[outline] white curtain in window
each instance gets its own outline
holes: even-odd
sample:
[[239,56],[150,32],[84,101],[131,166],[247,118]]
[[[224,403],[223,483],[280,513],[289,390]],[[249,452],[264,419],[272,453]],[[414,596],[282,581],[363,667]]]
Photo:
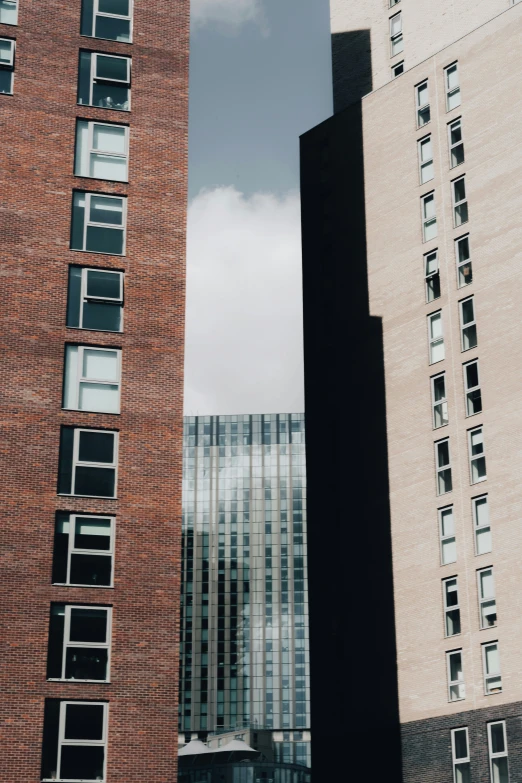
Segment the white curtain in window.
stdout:
[[485,658],[486,660],[486,670],[487,674],[495,673],[499,671],[500,668],[499,663],[498,645],[493,645],[486,648]]
[[89,176],[89,172],[88,157],[89,153],[88,142],[88,122],[81,121],[77,123],[76,140],[76,160],[75,173],[79,176]]
[[480,577],[481,597],[485,599],[494,597],[494,593],[493,574],[491,570],[481,572]]
[[125,128],[121,127],[97,124],[93,125],[93,149],[97,151],[108,152],[113,152],[121,154],[125,154]]
[[82,376],[87,379],[91,379],[111,381],[118,381],[118,356],[116,351],[108,351],[84,349],[83,356],[83,361]]

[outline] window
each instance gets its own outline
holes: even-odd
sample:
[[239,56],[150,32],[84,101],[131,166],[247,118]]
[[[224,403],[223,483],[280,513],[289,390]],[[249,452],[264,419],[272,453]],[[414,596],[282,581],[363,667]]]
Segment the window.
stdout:
[[421,127],[430,122],[430,112],[429,93],[428,80],[427,80],[416,86],[416,100],[417,122],[417,127]]
[[111,609],[103,607],[51,604],[47,669],[47,679],[53,679],[109,681],[109,663],[111,628]]
[[132,4],[131,0],[82,0],[81,35],[124,42],[131,42]]
[[56,517],[53,562],[52,583],[58,584],[85,586],[112,587],[114,542],[114,517],[89,516],[59,512]]
[[454,219],[454,227],[457,227],[468,221],[468,204],[466,196],[465,177],[462,177],[452,182],[453,213]]
[[47,781],[104,781],[106,777],[106,763],[108,704],[103,702],[75,701],[61,701],[47,698],[45,703],[42,763],[42,780]]
[[505,720],[488,724],[488,745],[490,764],[491,783],[509,783],[508,757],[507,750],[506,725]]
[[396,5],[401,1],[399,0],[389,0],[389,7],[392,7]]
[[390,18],[390,31],[391,53],[392,57],[403,51],[402,18],[401,12],[398,13]]
[[497,624],[497,614],[493,568],[486,568],[477,572],[478,580],[479,609],[480,619],[480,625],[481,629],[492,627]]
[[464,162],[464,147],[462,137],[462,129],[461,120],[460,118],[448,124],[450,161],[450,168],[454,168]]
[[479,377],[479,362],[477,360],[464,365],[464,380],[466,403],[466,415],[471,416],[482,411],[481,391]]
[[461,344],[462,352],[477,347],[477,330],[474,309],[474,301],[472,296],[467,299],[459,301],[460,308],[461,328]]
[[62,427],[60,449],[58,493],[65,494],[99,497],[116,497],[116,491],[118,448],[118,433],[113,431],[84,429],[68,427]]
[[71,249],[114,255],[124,255],[125,251],[126,217],[126,198],[102,194],[80,192],[76,191],[73,195],[71,234]]
[[128,141],[129,129],[125,126],[78,120],[76,130],[75,175],[85,177],[126,182],[128,178]]
[[438,311],[428,316],[429,348],[429,363],[432,364],[442,361],[445,357],[445,352],[442,322],[442,311]]
[[472,266],[470,258],[469,234],[455,240],[455,246],[457,267],[458,279],[458,286],[462,287],[471,283],[472,281]]
[[446,653],[447,661],[448,687],[449,701],[453,701],[460,700],[465,698],[465,688],[462,663],[462,649]]
[[483,658],[485,694],[489,695],[502,692],[502,680],[500,672],[500,666],[498,642],[482,644]]
[[67,345],[65,349],[65,368],[63,394],[63,407],[67,409],[83,410],[95,412],[120,413],[121,350],[105,348],[96,348],[88,346]]
[[423,235],[423,241],[426,242],[436,237],[437,235],[437,222],[435,210],[435,195],[434,192],[428,194],[421,199],[422,207]]
[[454,783],[471,783],[470,768],[470,762],[468,738],[468,728],[459,728],[451,731],[452,760],[453,766]]
[[450,457],[449,439],[448,438],[435,443],[437,480],[437,494],[440,495],[448,493],[452,490],[452,479]]
[[481,427],[469,431],[469,446],[471,482],[473,484],[486,480],[486,461],[484,451],[483,429]]
[[15,41],[10,39],[0,38],[0,94],[13,94],[14,65],[15,47]]
[[78,104],[96,106],[105,108],[126,111],[130,110],[130,82],[131,58],[84,51],[80,51],[78,90]]
[[492,544],[490,520],[488,500],[487,495],[472,499],[473,518],[474,522],[476,555],[481,555],[492,551]]
[[445,384],[445,373],[440,374],[431,378],[432,399],[433,419],[433,425],[434,429],[441,427],[448,424],[448,408]]
[[397,77],[403,73],[404,71],[404,61],[401,61],[397,63],[391,68],[392,74],[392,79]]
[[451,506],[439,510],[439,525],[441,548],[441,564],[444,565],[451,563],[456,562],[457,558],[456,547],[455,528],[453,511],[453,507]]
[[0,23],[5,24],[16,25],[18,20],[18,0],[0,0]]
[[420,183],[422,184],[434,178],[433,154],[431,136],[428,136],[418,142],[418,149],[420,173]]
[[461,101],[459,76],[458,71],[458,63],[454,63],[445,69],[446,107],[448,112],[449,111],[461,105]]
[[67,326],[74,328],[118,332],[123,331],[123,288],[124,274],[120,272],[74,266],[70,266],[67,313]]
[[448,637],[455,635],[460,634],[461,630],[457,578],[443,580],[444,613],[445,619],[445,636]]
[[426,292],[426,301],[430,302],[440,297],[441,294],[438,255],[437,249],[424,255],[425,276]]

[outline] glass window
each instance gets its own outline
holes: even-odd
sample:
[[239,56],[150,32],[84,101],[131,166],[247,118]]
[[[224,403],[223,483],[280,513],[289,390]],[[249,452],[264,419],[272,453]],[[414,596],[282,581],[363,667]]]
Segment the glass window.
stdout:
[[79,515],[59,512],[56,519],[53,559],[53,584],[112,587],[114,547],[114,531],[115,523],[113,517],[106,517]]
[[439,268],[438,255],[438,251],[434,250],[424,255],[425,282],[426,288],[426,301],[430,302],[440,298],[441,292]]
[[117,468],[118,456],[118,432],[103,430],[91,430],[67,427],[62,427],[60,450],[59,479],[58,490],[60,494],[67,494],[97,497],[116,497]]
[[475,360],[464,365],[464,383],[466,403],[466,415],[471,416],[482,411],[481,390],[479,376],[479,361]]
[[477,346],[477,329],[474,308],[474,300],[472,296],[468,298],[460,301],[461,339],[461,346],[463,352]]
[[416,94],[417,125],[417,126],[421,127],[430,121],[430,111],[429,94],[428,79],[415,87]]
[[455,562],[457,559],[455,529],[453,507],[450,506],[439,510],[439,525],[441,549],[441,564],[444,565]]
[[404,47],[402,29],[402,16],[400,12],[390,18],[390,31],[391,53],[392,57],[402,52]]
[[63,604],[51,604],[47,669],[47,678],[90,681],[109,681],[109,662],[111,627],[111,609],[106,607],[78,606]]
[[473,281],[472,272],[472,265],[470,255],[469,235],[466,235],[455,240],[455,246],[458,280],[458,286],[462,287],[469,284]]
[[479,602],[480,628],[488,628],[497,625],[497,614],[493,568],[491,567],[478,571],[478,588]]
[[465,698],[465,686],[463,674],[462,657],[462,649],[446,653],[447,662],[448,682],[448,688],[449,702],[453,701],[460,700]]
[[132,41],[132,0],[82,0],[81,34],[102,39],[113,40],[128,43]]
[[108,714],[108,704],[101,702],[47,700],[45,703],[42,769],[42,780],[47,781],[65,780],[70,781],[105,781],[106,777],[107,724]]
[[84,51],[80,51],[79,65],[78,94],[78,104],[95,106],[124,111],[130,110],[130,96],[131,58]]
[[487,495],[472,499],[473,521],[474,519],[476,555],[484,554],[492,551],[492,543],[490,517],[489,510],[488,499]]
[[428,316],[429,351],[429,363],[432,364],[441,361],[445,358],[445,351],[443,334],[442,315],[442,311],[438,311]]
[[78,120],[76,132],[75,165],[75,174],[78,176],[126,182],[128,178],[128,141],[129,129],[125,126]]
[[120,413],[121,349],[97,348],[87,346],[67,345],[65,351],[65,366],[63,396],[63,407],[71,409],[110,413]]
[[73,196],[71,231],[71,249],[114,255],[125,255],[126,217],[126,198],[102,194],[74,191]]
[[441,495],[452,491],[452,478],[450,456],[449,437],[443,440],[435,443],[437,482],[437,494]]
[[443,580],[443,593],[444,605],[445,627],[445,636],[448,637],[459,634],[461,630],[457,577],[449,579]]
[[445,372],[431,378],[432,398],[433,422],[433,428],[438,428],[447,424],[448,424],[448,407],[445,383]]
[[437,237],[438,230],[437,227],[437,221],[435,207],[435,196],[433,192],[421,198],[422,211],[423,233],[423,241],[426,242]]
[[0,23],[5,24],[16,25],[18,20],[18,0],[0,0]]
[[448,124],[450,161],[450,168],[456,167],[464,162],[464,148],[462,134],[462,124],[460,118]]
[[468,739],[468,728],[458,728],[451,731],[452,758],[454,774],[454,783],[471,783],[469,746]]
[[420,167],[420,183],[422,184],[434,178],[433,153],[431,135],[418,141],[419,169]]
[[446,68],[445,69],[446,101],[447,112],[461,105],[460,85],[458,69],[458,63],[454,63]]
[[489,695],[502,692],[502,682],[500,670],[500,666],[498,642],[488,643],[482,645],[484,674],[485,694]]
[[391,72],[392,70],[392,79],[395,78],[404,73],[404,61],[401,61],[392,66]]
[[482,427],[472,430],[468,432],[469,441],[469,455],[470,461],[471,483],[474,484],[486,480],[486,461],[485,457],[483,432]]
[[458,227],[468,221],[468,204],[466,194],[465,177],[462,177],[452,182],[453,213],[454,217],[454,227]]
[[488,747],[490,763],[490,775],[491,783],[509,783],[508,753],[507,748],[506,725],[506,721],[499,721],[488,724]]
[[10,39],[0,38],[0,94],[13,94],[14,65],[15,53],[15,41]]
[[67,314],[67,327],[93,330],[119,332],[123,331],[123,287],[124,273],[116,271],[69,266],[69,284]]

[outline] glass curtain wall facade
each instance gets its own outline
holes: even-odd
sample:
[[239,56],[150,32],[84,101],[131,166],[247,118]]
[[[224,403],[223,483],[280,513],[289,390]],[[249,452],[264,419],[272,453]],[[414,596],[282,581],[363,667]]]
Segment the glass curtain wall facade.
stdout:
[[309,694],[308,590],[307,579],[305,442],[304,414],[185,417],[184,427],[183,524],[180,685],[180,731],[200,735],[246,728],[272,729],[278,760],[308,764],[309,752],[310,705]]

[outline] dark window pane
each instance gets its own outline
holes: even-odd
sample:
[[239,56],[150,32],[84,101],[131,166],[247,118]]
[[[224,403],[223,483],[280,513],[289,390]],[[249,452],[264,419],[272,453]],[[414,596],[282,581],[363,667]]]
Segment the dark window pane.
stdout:
[[70,631],[70,641],[102,643],[107,641],[107,612],[102,609],[87,609],[80,608],[71,610]]
[[[80,267],[70,266],[69,271],[68,301],[67,308],[67,326],[72,327],[79,327],[81,285],[81,273],[82,271]],[[73,220],[74,218],[74,211],[73,213]]]
[[83,327],[87,329],[93,329],[107,331],[121,331],[122,313],[122,309],[121,305],[101,303],[89,301],[84,303],[83,310]]
[[101,107],[127,111],[130,91],[128,87],[111,84],[105,84],[101,83],[93,85],[93,100],[92,105]]
[[12,93],[12,87],[13,75],[12,71],[4,70],[0,70],[0,93],[4,94],[8,94]]
[[99,0],[99,12],[125,16],[129,16],[129,0]]
[[101,432],[80,432],[79,455],[79,460],[83,462],[89,462],[112,463],[114,458],[114,434]]
[[81,27],[81,34],[83,35],[92,36],[93,5],[93,0],[82,0]]
[[75,491],[76,495],[98,496],[105,497],[114,497],[115,479],[115,469],[111,469],[83,467],[80,466],[76,468]]
[[61,754],[61,778],[75,780],[103,780],[104,753],[104,747],[63,746]]
[[55,532],[53,558],[52,583],[65,583],[67,572],[67,561],[69,537],[68,530],[69,518],[69,514],[58,514],[55,525]]
[[73,201],[71,227],[71,249],[84,250],[84,241],[83,236],[84,232],[85,210],[85,193],[73,193]]
[[63,638],[64,638],[64,606],[53,604],[51,608],[49,631],[47,668],[47,678],[60,678],[62,675]]
[[128,75],[128,62],[127,58],[114,57],[103,55],[97,55],[96,72],[96,78],[112,80],[127,81]]
[[79,104],[83,104],[85,105],[89,104],[90,78],[91,56],[91,52],[80,51],[79,67],[78,90],[78,95],[77,99]]
[[87,296],[112,299],[120,299],[120,289],[121,275],[118,273],[94,270],[89,270],[87,273]]
[[130,42],[130,20],[119,19],[108,17],[98,16],[96,20],[95,32],[95,36],[99,38],[124,42]]
[[472,388],[478,385],[478,365],[475,363],[466,367],[466,371],[467,383],[468,388]]
[[116,255],[123,255],[123,242],[124,234],[123,229],[114,229],[95,226],[89,226],[87,229],[86,246],[86,250],[92,252],[98,252]]
[[107,669],[108,653],[107,649],[94,649],[76,648],[68,647],[66,655],[66,664],[65,679],[105,680],[107,676]]
[[121,226],[123,221],[123,203],[121,199],[108,198],[103,196],[97,196],[93,194],[90,199],[90,203],[89,220],[95,223],[99,223],[117,226]]
[[112,556],[73,554],[71,558],[71,563],[70,580],[72,584],[106,586],[110,586],[111,582],[112,568]]
[[76,522],[74,544],[74,548],[85,549],[110,550],[110,542],[111,522],[107,519],[94,519],[87,517],[77,517]]
[[59,712],[60,704],[58,700],[52,699],[46,699],[44,711],[44,726],[42,748],[42,766],[41,770],[43,779],[55,779],[57,775],[58,734],[59,724]]
[[73,429],[69,427],[63,427],[61,431],[59,466],[58,493],[71,494],[72,474],[73,435]]
[[104,707],[100,704],[69,704],[66,708],[65,735],[65,739],[96,740],[101,740],[103,737],[103,719]]

